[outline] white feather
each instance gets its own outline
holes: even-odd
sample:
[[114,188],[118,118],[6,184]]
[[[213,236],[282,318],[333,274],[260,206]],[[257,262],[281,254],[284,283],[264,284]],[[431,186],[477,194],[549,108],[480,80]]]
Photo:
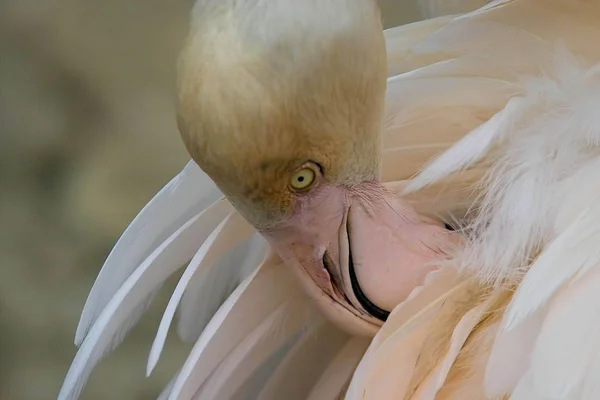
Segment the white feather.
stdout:
[[590,363],[586,372],[586,378],[582,386],[581,394],[581,398],[585,400],[591,400],[600,399],[600,354],[596,348],[596,352],[594,356],[590,361]]
[[525,269],[540,246],[552,238],[556,219],[564,202],[572,195],[577,193],[572,181],[565,181],[566,177],[576,173],[582,164],[592,160],[600,135],[600,119],[594,107],[589,106],[600,101],[600,81],[597,67],[589,68],[583,67],[563,48],[559,47],[555,53],[556,63],[548,68],[547,76],[523,79],[524,94],[521,113],[512,123],[512,127],[502,143],[498,144],[485,160],[492,164],[485,179],[480,183],[485,192],[479,203],[476,217],[471,227],[471,241],[465,253],[464,265],[470,266],[484,279],[498,282],[506,278],[520,279]]
[[154,368],[161,354],[171,323],[183,294],[186,289],[189,282],[197,273],[210,265],[215,259],[256,231],[235,211],[227,216],[211,234],[207,238],[190,262],[174,291],[164,313],[156,336],[151,349],[147,367],[147,376],[149,376]]
[[167,400],[172,390],[174,384],[180,372],[181,371],[178,371],[169,382],[163,389],[159,395],[157,399],[158,400]]
[[421,10],[422,15],[426,18],[431,18],[443,15],[463,13],[471,11],[484,5],[490,1],[488,0],[417,0],[418,4]]
[[504,136],[513,126],[515,119],[519,117],[522,111],[523,99],[514,96],[507,104],[505,108],[496,114],[485,123],[481,125],[460,140],[447,151],[435,159],[428,165],[407,185],[406,193],[413,192],[444,178],[457,171],[471,167],[486,155],[497,141],[502,140]]
[[164,241],[178,228],[195,215],[221,197],[221,193],[210,179],[194,162],[190,161],[183,170],[164,187],[139,213],[123,233],[107,258],[92,288],[85,304],[75,336],[75,343],[79,346],[102,310],[123,283],[134,270],[158,245]]
[[[544,322],[532,355],[531,368],[535,390],[541,397],[555,400],[580,398],[578,395],[584,385],[600,387],[600,381],[592,382],[588,376],[591,364],[600,357],[600,300],[597,292],[600,287],[600,262],[594,270],[582,275],[566,287],[552,303],[549,313]],[[597,240],[594,247],[598,247]]]
[[274,371],[282,362],[288,354],[289,352],[304,335],[307,331],[311,329],[312,323],[307,330],[304,330],[290,339],[282,348],[270,356],[270,358],[256,371],[252,375],[235,393],[229,400],[256,400],[260,393],[272,376]]
[[516,292],[507,312],[505,320],[505,328],[510,329],[519,324],[551,299],[554,294],[567,282],[579,274],[584,274],[591,269],[597,267],[600,256],[600,208],[600,204],[592,204],[582,211],[573,221],[547,248],[533,263]]
[[208,269],[200,272],[193,276],[188,284],[180,303],[177,330],[181,339],[188,342],[195,342],[210,319],[235,288],[255,270],[265,256],[267,248],[267,243],[261,235],[256,232],[252,238],[233,248],[218,260]]
[[510,396],[510,400],[553,400],[551,399],[545,399],[535,392],[533,382],[533,377],[531,371],[527,371],[523,376],[514,390]]
[[265,385],[256,400],[306,400],[314,386],[328,365],[339,351],[349,336],[327,321],[316,319],[310,329],[305,331],[303,335],[290,350]]
[[547,307],[539,309],[520,324],[511,329],[507,328],[504,319],[498,331],[486,366],[484,386],[486,394],[491,398],[499,398],[504,395],[511,393],[530,367],[531,352],[540,331],[547,312]]
[[309,395],[307,400],[332,400],[338,398],[350,381],[353,373],[365,352],[369,344],[369,340],[361,337],[350,337],[322,374]]
[[91,370],[102,357],[116,346],[136,321],[147,302],[148,297],[173,273],[183,265],[193,254],[198,242],[204,240],[231,210],[229,203],[221,199],[190,220],[153,251],[135,270],[112,297],[97,319],[89,333],[85,338],[68,372],[58,397],[59,400],[76,399]]
[[248,378],[263,365],[288,342],[310,326],[314,322],[316,314],[307,311],[307,305],[293,300],[283,303],[257,327],[224,359],[216,370],[211,375],[194,400],[230,399]]
[[179,375],[168,400],[190,400],[214,369],[234,347],[238,345],[249,332],[260,324],[276,307],[286,300],[292,299],[297,296],[304,297],[278,259],[270,258],[238,287],[221,307],[207,326],[194,346]]

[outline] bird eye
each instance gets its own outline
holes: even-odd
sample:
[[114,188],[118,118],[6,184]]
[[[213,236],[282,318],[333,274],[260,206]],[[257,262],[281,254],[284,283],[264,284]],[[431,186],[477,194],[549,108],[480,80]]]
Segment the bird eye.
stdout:
[[295,172],[291,179],[290,184],[291,187],[296,190],[305,190],[311,186],[314,182],[316,177],[316,173],[313,169],[308,167],[305,167]]

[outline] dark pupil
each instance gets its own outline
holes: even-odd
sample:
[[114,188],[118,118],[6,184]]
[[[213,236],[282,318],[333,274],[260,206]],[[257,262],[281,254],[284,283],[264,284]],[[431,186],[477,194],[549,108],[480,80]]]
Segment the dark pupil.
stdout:
[[302,176],[300,176],[296,179],[300,182],[303,182],[304,181],[304,177]]

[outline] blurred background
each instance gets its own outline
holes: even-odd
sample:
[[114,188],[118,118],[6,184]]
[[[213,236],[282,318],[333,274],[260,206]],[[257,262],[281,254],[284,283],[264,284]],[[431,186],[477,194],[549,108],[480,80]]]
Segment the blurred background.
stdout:
[[[176,128],[173,105],[176,57],[187,30],[188,14],[194,0],[44,0],[1,0],[0,5],[0,400],[30,400],[55,399],[76,350],[73,341],[76,325],[88,292],[109,250],[129,222],[154,193],[180,170],[188,159]],[[95,369],[82,395],[81,399],[154,399],[183,360],[188,349],[172,335],[166,353],[152,377],[144,379],[145,364],[152,339],[176,276],[153,303],[148,313],[114,354]],[[421,20],[422,15],[416,0],[381,0],[386,27]],[[475,8],[482,0],[446,0],[445,6],[455,7],[459,1],[465,9]]]

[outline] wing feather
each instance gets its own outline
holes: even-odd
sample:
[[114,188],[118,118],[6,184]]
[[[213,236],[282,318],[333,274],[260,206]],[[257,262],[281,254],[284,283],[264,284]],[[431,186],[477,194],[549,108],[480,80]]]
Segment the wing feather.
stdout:
[[280,306],[263,321],[235,348],[211,375],[194,400],[230,399],[244,383],[254,373],[270,359],[272,355],[281,350],[283,346],[307,328],[315,317],[313,313],[307,311],[308,304],[292,299]]
[[190,259],[195,250],[197,242],[205,239],[231,210],[230,204],[221,199],[190,220],[159,246],[144,260],[126,280],[104,308],[80,347],[68,372],[58,397],[61,400],[73,399],[77,397],[91,370],[104,355],[118,345],[130,328],[134,325],[147,303],[149,298],[168,277],[182,266],[186,261]]
[[450,339],[450,344],[445,356],[438,362],[418,388],[410,400],[435,400],[439,390],[443,387],[448,375],[465,343],[482,319],[485,313],[489,312],[490,308],[495,302],[498,295],[494,295],[488,297],[485,301],[467,312],[461,319],[455,328]]
[[[306,330],[300,339],[290,350],[274,372],[257,398],[259,400],[305,400],[327,366],[335,356],[349,336],[342,332],[329,322],[322,320],[318,320],[313,323],[312,329]],[[326,398],[322,400],[331,400]]]
[[258,269],[237,288],[221,307],[207,326],[194,346],[173,386],[168,400],[188,400],[192,398],[211,373],[227,355],[233,349],[272,312],[285,301],[298,296],[305,296],[299,290],[277,257],[271,255]]
[[133,272],[138,265],[161,243],[188,220],[219,199],[222,195],[212,181],[194,162],[190,161],[181,172],[166,185],[139,213],[123,233],[108,256],[88,296],[76,332],[75,343],[79,346],[102,310],[123,283]]
[[219,259],[206,271],[202,271],[191,278],[181,300],[177,326],[177,332],[182,340],[193,343],[197,340],[203,329],[221,305],[236,287],[254,271],[265,257],[268,245],[262,236],[256,232],[252,238],[233,248]]
[[147,375],[149,376],[154,368],[161,354],[166,338],[169,329],[177,308],[190,280],[200,271],[209,266],[212,261],[246,238],[251,236],[255,231],[237,212],[233,212],[226,217],[219,225],[208,237],[194,256],[179,281],[172,295],[161,320],[159,328],[150,352],[147,368]]
[[[455,293],[459,292],[469,281],[461,281],[454,271],[450,269],[442,269],[428,274],[423,286],[415,289],[407,299],[393,310],[386,322],[376,335],[357,368],[355,372],[346,395],[346,400],[371,399],[381,400],[403,398],[407,393],[414,369],[423,345],[428,336],[427,332],[442,304]],[[403,371],[399,377],[398,371]]]
[[308,400],[331,400],[338,399],[348,385],[353,373],[369,344],[369,340],[359,337],[352,337],[346,341],[342,348],[335,357],[329,364],[308,396]]

